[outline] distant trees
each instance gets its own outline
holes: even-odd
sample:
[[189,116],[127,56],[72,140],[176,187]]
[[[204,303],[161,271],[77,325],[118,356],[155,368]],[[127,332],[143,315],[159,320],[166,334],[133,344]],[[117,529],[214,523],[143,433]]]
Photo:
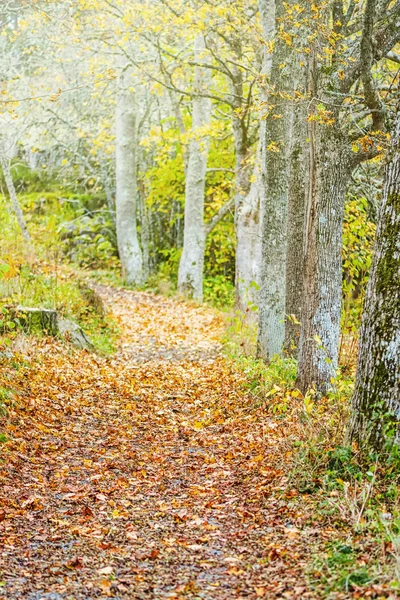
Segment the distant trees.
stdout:
[[360,341],[357,374],[352,411],[348,434],[349,441],[355,441],[362,445],[367,445],[379,450],[387,443],[400,442],[399,424],[400,420],[400,111],[393,129],[391,146],[385,171],[383,196],[379,211],[373,261],[366,299]]

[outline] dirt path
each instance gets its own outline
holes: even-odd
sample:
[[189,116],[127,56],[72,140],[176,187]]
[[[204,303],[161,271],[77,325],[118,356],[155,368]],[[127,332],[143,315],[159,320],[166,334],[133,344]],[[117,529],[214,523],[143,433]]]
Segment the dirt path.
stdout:
[[285,422],[273,420],[260,409],[254,410],[244,391],[244,379],[220,354],[223,324],[220,316],[212,310],[145,294],[103,288],[99,290],[121,325],[121,346],[116,356],[104,359],[86,353],[68,350],[59,343],[41,342],[25,357],[12,383],[19,391],[6,428],[12,440],[6,444],[1,471],[1,576],[0,597],[49,600],[107,598],[152,599],[315,598],[304,581],[304,566],[320,533],[306,510],[297,505],[287,487],[282,461]]

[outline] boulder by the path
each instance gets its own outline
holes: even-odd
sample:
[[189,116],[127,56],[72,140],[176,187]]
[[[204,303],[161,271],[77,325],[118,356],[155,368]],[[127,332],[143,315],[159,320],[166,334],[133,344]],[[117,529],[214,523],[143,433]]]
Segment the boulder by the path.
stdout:
[[59,334],[73,345],[79,349],[83,349],[94,350],[94,346],[84,331],[79,325],[68,319],[63,318],[59,317],[57,321],[58,323]]

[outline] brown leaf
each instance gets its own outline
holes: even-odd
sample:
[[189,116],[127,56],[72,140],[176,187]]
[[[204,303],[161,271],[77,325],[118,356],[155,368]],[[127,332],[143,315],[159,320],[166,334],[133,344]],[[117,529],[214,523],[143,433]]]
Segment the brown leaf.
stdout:
[[256,596],[258,597],[262,597],[266,595],[266,591],[265,587],[257,587],[255,588]]
[[94,516],[94,512],[92,510],[89,506],[85,505],[82,510],[82,514],[84,514],[86,516],[90,517]]

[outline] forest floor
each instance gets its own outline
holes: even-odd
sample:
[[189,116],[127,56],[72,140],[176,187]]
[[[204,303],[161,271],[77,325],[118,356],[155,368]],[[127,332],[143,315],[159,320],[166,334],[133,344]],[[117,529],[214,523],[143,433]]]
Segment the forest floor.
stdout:
[[[287,483],[291,453],[284,420],[270,415],[264,406],[255,407],[244,376],[221,352],[224,323],[222,315],[210,308],[153,295],[99,286],[98,290],[120,326],[120,341],[117,353],[108,357],[71,349],[57,340],[19,341],[18,365],[7,376],[15,391],[4,429],[10,440],[4,446],[0,476],[1,566],[0,598],[39,600],[110,598],[150,599],[317,598],[319,594],[308,587],[306,570],[313,555],[332,537],[333,530],[316,515],[312,496],[301,495]],[[345,598],[347,594],[331,596]]]

